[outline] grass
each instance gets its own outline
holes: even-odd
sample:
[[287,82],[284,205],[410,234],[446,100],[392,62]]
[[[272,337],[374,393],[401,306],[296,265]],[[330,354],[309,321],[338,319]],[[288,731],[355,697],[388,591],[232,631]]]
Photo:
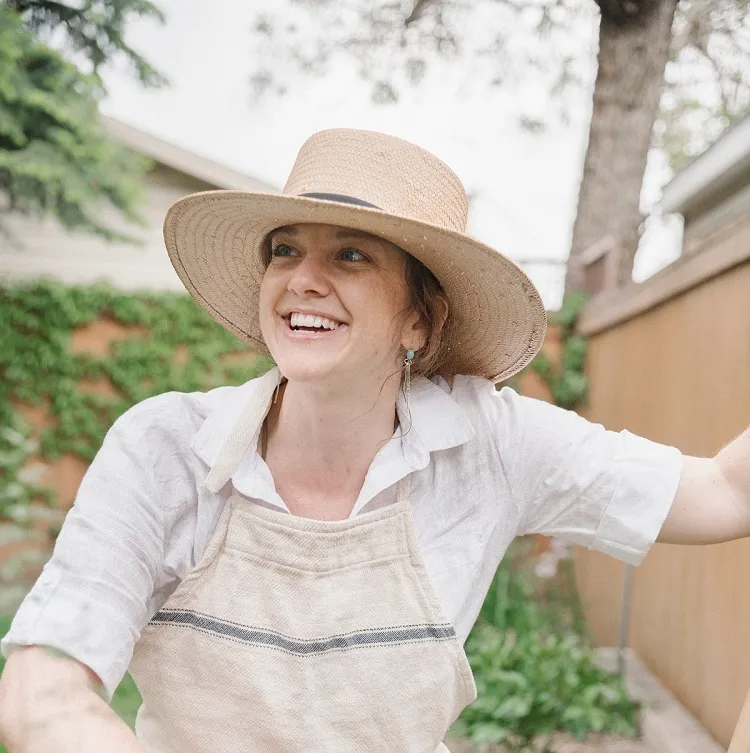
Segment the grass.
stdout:
[[[135,719],[137,711],[141,703],[141,697],[131,676],[126,674],[116,691],[113,698],[112,707],[121,718],[132,728],[134,727]],[[0,638],[8,632],[12,620],[12,616],[4,616],[0,615]],[[4,667],[5,661],[4,657],[0,656],[0,675]],[[8,753],[7,749],[0,744],[0,753]]]

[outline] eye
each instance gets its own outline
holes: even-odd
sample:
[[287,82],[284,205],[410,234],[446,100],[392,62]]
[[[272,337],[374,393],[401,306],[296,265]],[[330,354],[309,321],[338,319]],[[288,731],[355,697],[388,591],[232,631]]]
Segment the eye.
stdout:
[[295,249],[286,244],[280,243],[273,246],[271,252],[272,257],[287,257],[291,256],[295,254]]
[[339,253],[339,258],[344,261],[351,261],[355,262],[368,261],[367,257],[355,248],[343,248]]

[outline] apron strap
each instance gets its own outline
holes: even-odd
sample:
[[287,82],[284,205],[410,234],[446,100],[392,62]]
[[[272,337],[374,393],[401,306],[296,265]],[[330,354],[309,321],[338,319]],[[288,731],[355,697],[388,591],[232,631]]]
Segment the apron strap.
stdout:
[[411,484],[411,479],[410,474],[397,481],[397,503],[408,503]]
[[270,407],[274,392],[280,381],[281,377],[278,367],[274,367],[260,378],[261,384],[254,394],[259,396],[249,400],[242,409],[236,422],[220,451],[204,482],[206,488],[216,494],[231,478],[257,432]]

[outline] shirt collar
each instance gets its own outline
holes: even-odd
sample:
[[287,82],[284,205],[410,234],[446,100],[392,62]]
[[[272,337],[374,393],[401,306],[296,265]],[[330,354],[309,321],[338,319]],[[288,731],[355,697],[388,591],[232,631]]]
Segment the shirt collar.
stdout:
[[430,452],[447,449],[463,444],[474,436],[474,430],[465,412],[444,388],[422,376],[411,381],[410,406],[408,410],[402,390],[399,394],[397,405],[397,412],[399,417],[401,446],[406,460],[415,470],[427,467]]
[[[444,380],[437,384],[422,376],[412,379],[409,410],[402,391],[397,402],[397,411],[400,425],[393,439],[399,442],[401,453],[385,452],[383,459],[391,463],[405,460],[404,476],[411,470],[421,470],[428,465],[431,452],[447,449],[465,443],[475,435],[469,417],[448,392]],[[257,489],[257,484],[250,481],[259,469],[257,446],[262,422],[271,404],[273,393],[282,378],[277,367],[267,373],[227,392],[226,397],[207,417],[195,436],[191,446],[196,455],[213,470],[221,456],[226,455],[230,439],[239,423],[250,415],[251,423],[242,434],[244,446],[237,466],[229,471],[236,489],[252,496],[250,486]],[[363,488],[361,497],[369,497],[381,490],[373,488],[367,490]],[[263,410],[252,410],[253,406],[263,406]]]
[[[274,367],[262,376],[251,380],[238,387],[227,391],[226,396],[219,406],[209,413],[193,440],[191,448],[201,460],[211,468],[215,466],[230,436],[240,420],[247,415],[246,408],[253,405],[270,406],[273,393],[280,381],[281,377],[278,367]],[[248,432],[254,436],[246,449],[254,449],[257,445],[260,428],[268,408],[257,414],[257,420],[253,426],[248,426]]]

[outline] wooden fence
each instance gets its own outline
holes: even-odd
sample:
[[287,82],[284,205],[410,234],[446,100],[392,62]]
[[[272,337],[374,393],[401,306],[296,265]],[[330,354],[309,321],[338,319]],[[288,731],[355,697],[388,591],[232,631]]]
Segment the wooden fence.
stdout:
[[[584,312],[579,328],[591,338],[587,366],[591,388],[587,417],[615,430],[626,429],[654,440],[675,445],[688,455],[711,456],[750,424],[750,221],[716,238],[700,254],[682,259],[645,283],[593,301]],[[706,547],[656,546],[635,574],[629,645],[724,746],[729,741],[750,683],[750,540]],[[576,551],[577,580],[593,634],[600,645],[616,645],[620,606],[623,565],[596,552]]]

